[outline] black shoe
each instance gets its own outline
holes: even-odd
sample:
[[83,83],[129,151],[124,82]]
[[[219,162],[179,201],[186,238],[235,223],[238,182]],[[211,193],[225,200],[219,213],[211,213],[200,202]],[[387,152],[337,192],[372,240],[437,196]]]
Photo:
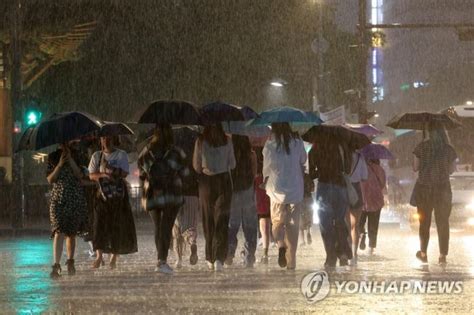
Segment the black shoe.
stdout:
[[192,265],[196,265],[198,260],[197,250],[197,246],[196,244],[192,244],[191,246],[191,250],[190,263]]
[[366,235],[364,232],[361,236],[360,242],[360,246],[359,246],[361,250],[365,250],[366,248]]
[[310,245],[312,244],[312,237],[310,232],[308,232],[307,235],[307,244]]
[[343,256],[339,258],[339,264],[341,267],[344,266],[348,266],[348,258],[344,256]]
[[75,275],[76,271],[74,264],[74,259],[69,259],[66,261],[67,271],[68,271],[68,275],[73,276],[71,275]]
[[439,259],[439,264],[442,265],[446,265],[447,263],[446,256],[440,256]]
[[329,269],[335,268],[336,266],[336,264],[337,260],[335,260],[327,258],[324,264],[324,268]]
[[280,249],[279,247],[279,252],[278,263],[281,268],[283,268],[287,266],[286,255],[286,249],[285,247],[281,247]]
[[52,265],[52,270],[50,274],[50,277],[53,279],[58,279],[61,275],[61,268],[60,264],[56,264]]
[[423,258],[422,253],[421,251],[417,251],[416,256],[416,258],[420,260],[422,263],[426,263],[428,262],[427,257],[427,256],[426,254]]

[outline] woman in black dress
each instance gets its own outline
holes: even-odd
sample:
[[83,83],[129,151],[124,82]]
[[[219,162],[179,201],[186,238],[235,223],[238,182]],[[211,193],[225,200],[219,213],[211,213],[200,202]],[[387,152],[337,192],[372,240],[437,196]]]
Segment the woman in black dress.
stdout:
[[66,264],[69,276],[75,274],[74,260],[75,244],[75,236],[87,231],[87,218],[86,201],[83,190],[81,186],[81,180],[84,174],[76,163],[77,155],[71,144],[61,144],[59,149],[52,153],[48,156],[47,179],[50,184],[52,184],[50,204],[50,217],[52,232],[53,243],[54,261],[50,275],[53,279],[59,277],[61,272],[60,261],[62,255],[64,238],[66,238],[67,258]]
[[92,268],[99,268],[103,263],[103,253],[107,253],[112,254],[110,260],[110,268],[115,270],[118,255],[137,252],[137,242],[136,233],[133,216],[129,200],[127,187],[125,180],[129,172],[129,167],[127,155],[125,152],[114,147],[112,137],[101,137],[102,150],[94,153],[89,164],[89,175],[90,179],[98,183],[99,187],[97,197],[95,203],[93,229],[93,246],[97,256],[93,264]]

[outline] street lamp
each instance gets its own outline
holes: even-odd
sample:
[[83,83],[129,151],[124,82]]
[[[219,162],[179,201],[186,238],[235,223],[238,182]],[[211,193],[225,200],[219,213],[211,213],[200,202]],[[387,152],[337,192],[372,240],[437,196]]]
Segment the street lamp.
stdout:
[[473,105],[473,102],[471,101],[467,101],[466,104],[466,105],[470,106]]
[[272,86],[277,87],[283,87],[284,85],[283,83],[275,81],[274,81],[270,83]]

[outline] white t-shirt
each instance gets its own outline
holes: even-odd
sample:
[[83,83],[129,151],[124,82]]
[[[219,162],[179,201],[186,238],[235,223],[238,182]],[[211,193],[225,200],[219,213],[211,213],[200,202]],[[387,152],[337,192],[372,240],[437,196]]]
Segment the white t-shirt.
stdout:
[[105,163],[100,164],[101,152],[102,154],[102,158],[107,161],[108,165],[113,167],[122,169],[124,172],[129,173],[129,166],[127,154],[126,152],[118,149],[117,148],[114,152],[108,153],[102,151],[98,151],[93,154],[88,168],[89,173],[111,173],[110,170],[105,169]]
[[264,161],[263,164],[263,176],[268,178],[266,186],[266,192],[273,203],[290,204],[296,204],[303,201],[304,193],[304,180],[303,178],[304,166],[307,159],[307,154],[304,147],[303,141],[299,139],[292,139],[289,146],[291,154],[287,154],[284,148],[278,149],[276,140],[273,135],[266,143],[263,150]]
[[360,182],[364,181],[368,179],[368,170],[366,162],[363,156],[358,152],[354,152],[352,155],[352,167],[351,182],[354,183]]

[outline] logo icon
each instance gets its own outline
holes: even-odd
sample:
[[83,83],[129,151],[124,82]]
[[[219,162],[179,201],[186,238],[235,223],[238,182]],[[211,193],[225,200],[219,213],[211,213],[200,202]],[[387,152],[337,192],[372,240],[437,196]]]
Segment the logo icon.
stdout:
[[312,272],[304,276],[301,282],[301,291],[303,295],[306,299],[308,303],[312,304],[322,300],[327,297],[330,291],[330,287],[329,278],[328,274],[324,271],[315,271],[317,272]]

